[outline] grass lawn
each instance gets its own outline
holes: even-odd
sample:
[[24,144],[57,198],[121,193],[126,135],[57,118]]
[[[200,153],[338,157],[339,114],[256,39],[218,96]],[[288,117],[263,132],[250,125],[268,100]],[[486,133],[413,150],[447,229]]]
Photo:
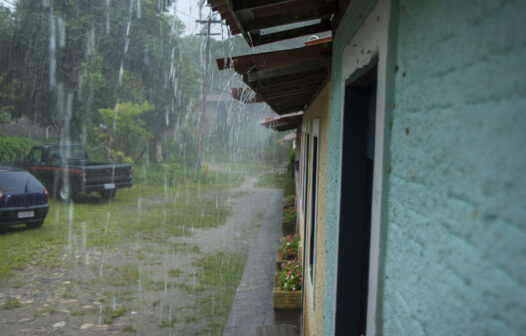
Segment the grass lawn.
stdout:
[[[110,324],[115,320],[128,316],[133,307],[138,284],[142,291],[156,293],[157,297],[170,288],[181,287],[187,295],[196,298],[194,313],[184,313],[184,323],[192,323],[204,318],[206,322],[201,330],[206,334],[221,334],[247,259],[247,254],[233,254],[203,255],[197,246],[173,243],[173,237],[191,236],[193,228],[208,229],[222,225],[231,211],[227,203],[228,197],[239,197],[242,193],[230,191],[232,187],[240,185],[246,175],[258,173],[253,165],[239,165],[228,173],[211,171],[204,177],[200,171],[175,169],[170,166],[155,165],[148,168],[134,168],[135,187],[119,190],[114,200],[110,202],[102,200],[97,194],[80,195],[75,203],[65,204],[50,198],[50,210],[43,227],[36,229],[28,229],[24,226],[17,226],[0,229],[0,279],[5,285],[6,280],[32,266],[52,270],[67,269],[74,260],[75,252],[93,249],[97,251],[113,249],[124,258],[132,258],[136,264],[109,265],[104,263],[104,275],[73,282],[62,288],[62,299],[70,299],[80,292],[94,291],[102,294],[101,298],[93,298],[101,302],[101,309],[84,310],[80,308],[71,311],[71,316],[77,318],[100,314],[104,323]],[[196,275],[187,275],[177,268],[165,269],[168,280],[161,280],[148,272],[137,268],[138,264],[158,264],[169,245],[174,253],[181,252],[197,256],[193,266],[200,270],[197,285],[188,285],[184,282]],[[11,289],[16,288],[21,290],[36,285],[30,280],[23,279],[11,285]],[[174,323],[182,321],[171,317],[158,323],[159,328],[172,327]],[[3,310],[22,309],[15,299],[4,303]],[[56,316],[43,308],[34,308],[33,316]],[[115,308],[108,304],[111,297],[127,304]],[[126,250],[129,243],[140,244],[140,248],[133,251]],[[123,325],[122,330],[132,331],[137,325]],[[150,305],[152,310],[158,309],[159,300],[154,300]],[[256,218],[250,227],[255,227],[260,219]]]
[[[217,181],[231,180],[234,184],[196,182],[191,175],[178,177],[172,184],[160,185],[158,180],[165,180],[165,175],[160,175],[157,167],[148,172],[137,177],[142,183],[131,188],[119,190],[115,199],[111,202],[103,201],[97,194],[81,195],[76,203],[67,204],[51,199],[49,203],[50,209],[44,225],[40,229],[30,230],[23,226],[5,228],[1,230],[0,265],[0,280],[4,279],[17,269],[22,269],[29,264],[35,264],[46,267],[55,267],[60,265],[64,249],[78,249],[97,246],[111,247],[126,241],[134,240],[139,237],[143,240],[164,241],[168,235],[176,236],[189,235],[191,228],[210,228],[222,224],[229,212],[223,192],[240,182],[239,176],[233,174],[217,177]],[[215,180],[215,175],[208,178]],[[166,171],[167,181],[170,177]]]

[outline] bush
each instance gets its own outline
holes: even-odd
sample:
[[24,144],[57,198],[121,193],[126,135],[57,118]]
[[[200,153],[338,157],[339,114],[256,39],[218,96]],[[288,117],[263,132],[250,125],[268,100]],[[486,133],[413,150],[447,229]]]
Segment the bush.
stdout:
[[287,236],[282,238],[281,240],[281,244],[278,250],[278,257],[281,259],[288,260],[292,260],[297,258],[298,252],[299,240],[299,236],[297,235],[292,236],[288,235]]
[[295,197],[294,195],[290,195],[284,198],[284,207],[288,208],[289,207],[294,207],[295,205]]
[[288,291],[292,291],[301,290],[303,281],[302,276],[302,270],[301,266],[297,260],[293,260],[282,264],[282,268],[277,274],[278,285],[281,290]]
[[36,143],[36,142],[29,139],[13,136],[9,137],[0,135],[0,161],[9,161],[19,159],[26,157],[30,150]]
[[288,172],[289,172],[290,178],[294,178],[295,166],[295,149],[291,149],[289,156],[287,168]]
[[295,207],[287,207],[289,208],[284,208],[283,215],[283,221],[286,223],[294,223],[296,222],[296,218],[297,212]]

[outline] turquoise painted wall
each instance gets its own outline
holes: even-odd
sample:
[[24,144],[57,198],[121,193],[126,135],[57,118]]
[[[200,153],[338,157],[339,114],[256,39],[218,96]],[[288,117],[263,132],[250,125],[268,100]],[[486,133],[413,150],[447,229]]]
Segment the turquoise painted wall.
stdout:
[[384,335],[524,335],[526,328],[526,50],[526,1],[467,1],[401,0],[398,5],[397,62],[399,70],[396,74],[391,145],[391,172],[389,179],[387,241],[385,268],[383,319]]
[[[380,335],[523,335],[526,328],[526,139],[526,7],[526,1],[394,0],[393,20],[396,24],[396,53],[393,60],[398,67],[394,80],[392,123],[392,130],[387,134],[390,172],[387,176],[386,212],[383,216],[386,235],[383,265]],[[326,274],[324,304],[324,335],[333,334],[334,276],[336,265],[336,224],[341,110],[341,51],[365,19],[358,13],[368,13],[374,1],[352,1],[345,20],[335,38],[329,147],[326,225]]]

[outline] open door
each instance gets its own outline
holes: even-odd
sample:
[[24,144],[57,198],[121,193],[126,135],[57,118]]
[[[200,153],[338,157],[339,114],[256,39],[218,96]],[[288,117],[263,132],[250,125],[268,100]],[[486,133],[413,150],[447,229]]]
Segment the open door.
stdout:
[[355,72],[346,82],[344,107],[340,207],[337,282],[336,313],[336,335],[347,335],[356,336],[365,335],[367,315],[367,299],[368,285],[372,198],[374,167],[375,127],[377,80],[377,57],[369,65]]

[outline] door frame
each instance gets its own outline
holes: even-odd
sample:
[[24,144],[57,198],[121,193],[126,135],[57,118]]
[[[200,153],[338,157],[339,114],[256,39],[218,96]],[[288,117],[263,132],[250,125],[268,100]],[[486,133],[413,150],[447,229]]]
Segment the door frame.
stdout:
[[[396,51],[388,48],[393,42],[389,41],[392,22],[391,21],[391,0],[379,0],[373,11],[369,14],[364,24],[349,42],[343,51],[342,59],[341,94],[341,107],[339,164],[337,197],[338,199],[336,224],[336,236],[339,237],[339,230],[341,203],[342,159],[342,146],[344,127],[345,89],[347,80],[358,70],[368,65],[374,57],[378,57],[376,109],[375,138],[375,154],[371,214],[371,222],[367,303],[366,335],[371,336],[376,335],[381,321],[381,306],[379,302],[382,249],[381,243],[384,232],[382,222],[383,214],[381,210],[385,208],[386,198],[383,191],[388,187],[383,185],[387,172],[384,168],[387,150],[383,146],[388,146],[386,138],[389,123],[386,119],[389,104],[392,98],[386,94],[391,93],[392,69],[388,69],[392,62],[388,53]],[[337,303],[338,275],[338,263],[336,259],[334,275],[334,303],[333,310],[336,314]],[[335,255],[338,259],[339,252],[338,239],[336,243]],[[334,315],[332,330],[336,332],[336,319]]]

